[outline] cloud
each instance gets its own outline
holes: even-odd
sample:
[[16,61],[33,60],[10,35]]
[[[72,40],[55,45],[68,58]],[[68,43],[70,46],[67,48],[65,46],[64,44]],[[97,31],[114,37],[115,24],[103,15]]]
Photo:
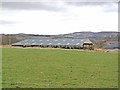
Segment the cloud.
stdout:
[[3,2],[54,2],[58,1],[59,3],[59,1],[70,2],[119,2],[119,0],[0,0]]
[[39,34],[60,34],[73,32],[86,31],[117,31],[118,29],[118,16],[117,18],[118,13],[116,12],[112,12],[115,11],[117,8],[117,3],[113,3],[91,2],[79,2],[71,0],[70,2],[61,0],[60,1],[52,2],[49,1],[45,2],[21,2],[3,2],[2,5],[3,8],[2,13],[0,16],[0,24],[2,24],[0,27],[0,33],[29,33],[34,34],[32,33]]
[[54,12],[59,11],[64,11],[68,9],[68,7],[73,6],[79,7],[84,6],[88,6],[92,7],[90,6],[94,7],[99,6],[103,8],[103,11],[108,12],[118,11],[117,2],[119,0],[113,0],[116,2],[91,2],[85,1],[87,2],[81,2],[77,0],[73,1],[74,0],[69,1],[55,0],[57,1],[53,1],[49,2],[51,1],[44,2],[46,1],[42,2],[44,1],[38,2],[2,2],[2,8],[4,9],[19,10],[41,10],[52,11],[56,11]]
[[[100,7],[95,8],[83,7],[71,7],[66,13],[62,12],[58,13],[54,12],[43,11],[37,10],[38,11],[31,10],[33,11],[28,10],[26,11],[16,12],[16,14],[10,16],[10,15],[3,16],[4,20],[12,20],[17,22],[19,23],[11,24],[10,24],[6,26],[4,25],[0,26],[1,27],[0,31],[1,29],[0,33],[21,33],[38,34],[45,34],[52,35],[68,33],[74,32],[85,31],[95,31],[93,32],[102,31],[117,31],[118,29],[117,21],[118,19],[117,14],[118,16],[117,12],[113,13],[113,12],[108,13],[104,12],[100,12],[99,9]],[[9,14],[11,12],[10,10]]]
[[2,8],[5,9],[19,10],[41,10],[54,11],[58,11],[65,10],[63,8],[65,7],[59,7],[61,6],[57,4],[60,4],[56,2],[2,2]]
[[12,24],[17,23],[13,21],[1,20],[0,19],[0,24],[5,24],[3,25],[8,24]]
[[103,11],[108,12],[117,12],[118,10],[118,3],[116,2],[67,2],[68,5],[72,5],[81,7],[84,6],[95,7],[99,7],[97,6],[101,7]]
[[103,11],[108,12],[118,12],[118,6],[120,6],[116,3],[112,3],[114,4],[109,4],[105,5],[101,8],[103,8]]
[[94,6],[98,5],[96,6],[103,5],[107,4],[107,2],[81,2],[77,1],[79,2],[65,2],[69,5],[80,6],[91,6],[96,5]]

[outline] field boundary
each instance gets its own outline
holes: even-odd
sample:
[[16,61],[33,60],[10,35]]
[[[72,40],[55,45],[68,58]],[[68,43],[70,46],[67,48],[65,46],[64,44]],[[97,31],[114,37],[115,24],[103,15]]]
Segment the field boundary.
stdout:
[[[118,49],[110,49],[112,50],[108,49],[95,48],[94,50],[90,50],[76,49],[71,49],[57,48],[53,48],[49,47],[45,48],[39,47],[26,47],[23,49],[43,49],[56,50],[73,50],[87,52],[105,52],[109,53],[107,52],[114,53],[120,53],[120,50]],[[22,47],[17,46],[5,45],[0,45],[0,48],[24,48]]]

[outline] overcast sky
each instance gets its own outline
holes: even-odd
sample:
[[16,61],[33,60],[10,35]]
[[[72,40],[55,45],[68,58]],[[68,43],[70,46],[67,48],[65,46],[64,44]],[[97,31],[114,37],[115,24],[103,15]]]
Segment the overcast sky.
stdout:
[[118,31],[118,3],[116,2],[80,2],[72,0],[70,1],[61,0],[58,0],[54,1],[50,1],[28,2],[2,2],[2,7],[0,13],[0,33],[9,34],[21,33],[34,34],[45,34],[50,35],[72,33],[72,32],[89,31],[95,32],[106,31]]

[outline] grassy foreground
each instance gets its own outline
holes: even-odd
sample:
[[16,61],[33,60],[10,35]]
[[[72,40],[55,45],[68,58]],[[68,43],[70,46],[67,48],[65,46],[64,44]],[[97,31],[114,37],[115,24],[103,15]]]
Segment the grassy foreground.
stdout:
[[17,87],[24,88],[66,88],[96,88],[113,88],[118,87],[118,55],[117,53],[113,53],[93,52],[86,52],[71,50],[56,50],[40,49],[36,49],[8,48],[3,48],[3,54],[2,52],[3,57],[2,62],[2,81],[3,88],[13,88]]

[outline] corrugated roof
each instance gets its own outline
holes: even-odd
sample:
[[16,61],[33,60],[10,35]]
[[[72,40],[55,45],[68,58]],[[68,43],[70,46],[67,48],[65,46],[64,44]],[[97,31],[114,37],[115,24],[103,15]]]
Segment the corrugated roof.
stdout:
[[60,39],[29,39],[23,40],[19,42],[12,44],[13,45],[51,45],[55,46],[62,45],[66,45],[75,46],[73,45],[77,46],[81,46],[85,43],[93,43],[88,39],[73,39],[64,38]]

